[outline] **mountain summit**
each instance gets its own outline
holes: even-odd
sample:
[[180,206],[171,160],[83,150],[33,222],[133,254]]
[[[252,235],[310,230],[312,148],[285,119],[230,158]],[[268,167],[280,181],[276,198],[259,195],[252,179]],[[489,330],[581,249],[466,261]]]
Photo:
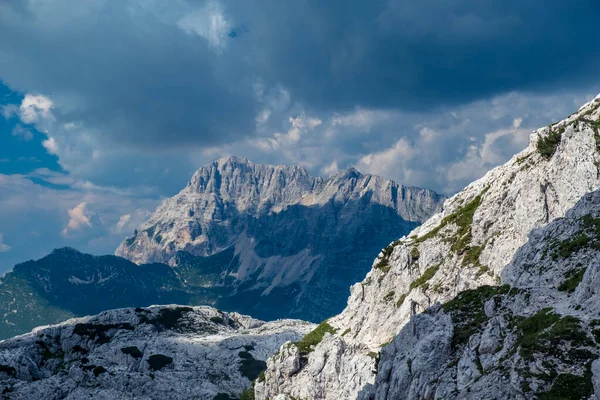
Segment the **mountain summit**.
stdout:
[[[218,159],[199,169],[180,193],[162,203],[146,222],[119,246],[115,254],[137,263],[161,262],[173,266],[189,285],[224,288],[224,295],[217,300],[217,305],[267,319],[290,316],[313,320],[320,320],[341,310],[348,286],[364,275],[372,258],[383,244],[407,233],[441,208],[444,197],[429,190],[403,186],[377,176],[363,175],[351,167],[326,179],[312,177],[304,168],[296,166],[258,165],[238,156]],[[183,263],[200,262],[208,257],[220,258],[211,268],[181,268]]]
[[392,238],[406,233],[441,206],[443,197],[430,191],[404,187],[377,177],[362,175],[351,168],[327,179],[313,178],[301,167],[257,165],[238,157],[218,159],[197,171],[185,189],[175,197],[164,202],[150,220],[120,246],[117,253],[136,262],[110,255],[94,256],[69,248],[58,249],[41,259],[19,264],[2,277],[0,288],[1,339],[24,333],[37,326],[61,322],[67,318],[95,314],[111,308],[147,306],[154,304],[214,305],[226,310],[239,311],[269,319],[277,319],[291,315],[317,321],[341,311],[350,284],[364,275],[373,256]]

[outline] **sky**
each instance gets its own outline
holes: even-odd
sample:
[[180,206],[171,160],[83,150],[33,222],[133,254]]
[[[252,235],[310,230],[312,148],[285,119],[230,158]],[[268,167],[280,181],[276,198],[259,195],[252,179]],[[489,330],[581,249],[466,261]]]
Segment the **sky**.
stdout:
[[257,163],[304,165],[313,175],[325,177],[351,166],[364,173],[377,174],[404,184],[428,188],[451,195],[527,146],[532,130],[565,117],[600,92],[600,47],[597,42],[600,5],[596,0],[420,0],[325,1],[207,0],[1,0],[0,5],[0,273],[19,262],[40,257],[57,247],[70,246],[96,254],[110,254],[163,200],[183,188],[195,170],[213,159],[229,155],[243,156]]

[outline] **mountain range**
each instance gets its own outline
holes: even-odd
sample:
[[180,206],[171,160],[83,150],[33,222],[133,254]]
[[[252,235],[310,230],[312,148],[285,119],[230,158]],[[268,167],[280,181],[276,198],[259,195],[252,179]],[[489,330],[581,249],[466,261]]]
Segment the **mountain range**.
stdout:
[[[180,193],[162,203],[147,221],[118,247],[116,254],[136,263],[162,262],[171,265],[187,287],[218,288],[219,295],[212,304],[224,309],[237,311],[267,320],[288,317],[319,321],[342,310],[349,285],[364,276],[372,258],[386,243],[409,232],[441,208],[445,197],[429,190],[403,186],[377,176],[363,175],[351,167],[326,179],[312,177],[303,167],[260,165],[239,157],[220,158],[199,169]],[[219,260],[211,263],[212,268],[206,268],[207,260]]]
[[0,287],[0,312],[4,323],[0,325],[0,339],[27,332],[37,326],[57,323],[72,317],[90,315],[112,308],[145,306],[156,304],[212,305],[225,310],[242,312],[267,320],[290,317],[319,321],[342,310],[349,285],[362,277],[380,248],[399,235],[404,235],[440,208],[445,197],[428,190],[402,186],[388,180],[349,169],[325,179],[312,177],[301,167],[258,165],[237,156],[217,160],[198,170],[189,183],[179,194],[165,201],[147,221],[119,246],[115,256],[91,256],[70,248],[58,249],[42,259],[19,264],[3,277]]
[[[55,388],[67,387],[69,398],[138,395],[157,400],[165,395],[154,382],[158,379],[173,388],[181,398],[262,400],[333,399],[381,400],[390,399],[595,399],[600,393],[600,256],[600,95],[567,118],[531,133],[529,147],[446,201],[442,210],[405,236],[397,238],[379,252],[365,278],[352,286],[345,310],[317,325],[289,320],[271,322],[266,332],[287,332],[288,338],[252,343],[243,340],[251,326],[243,322],[251,319],[210,308],[175,306],[116,310],[50,327],[38,328],[29,334],[0,342],[0,382],[8,399],[48,392],[50,400],[65,395]],[[118,250],[139,263],[159,260],[170,264],[158,264],[179,276],[188,262],[221,255],[223,251],[208,253],[202,239],[196,253],[187,238],[177,241],[180,230],[169,224],[169,199],[145,225]],[[242,346],[263,346],[260,352],[244,347],[235,358],[231,348],[219,352],[228,362],[215,364],[236,384],[226,388],[225,378],[211,380],[213,363],[196,364],[195,350],[184,344],[202,340],[207,335],[219,335],[227,329],[229,339]],[[77,352],[94,354],[93,369]],[[241,373],[254,364],[252,379]],[[239,256],[236,245],[224,247]],[[244,237],[250,225],[242,222]]]

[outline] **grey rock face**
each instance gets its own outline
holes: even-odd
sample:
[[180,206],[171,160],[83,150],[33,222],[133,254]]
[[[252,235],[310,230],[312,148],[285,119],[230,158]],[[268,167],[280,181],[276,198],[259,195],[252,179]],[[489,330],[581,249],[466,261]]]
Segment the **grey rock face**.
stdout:
[[[499,285],[505,267],[525,243],[530,232],[563,216],[585,194],[600,188],[600,163],[598,123],[600,119],[600,98],[597,98],[563,121],[533,132],[528,148],[445,202],[444,211],[434,216],[406,237],[394,242],[380,253],[366,279],[352,286],[346,310],[329,320],[330,325],[337,329],[336,340],[343,342],[343,351],[333,338],[320,342],[314,349],[314,354],[322,354],[325,362],[318,380],[310,374],[312,363],[322,363],[309,357],[307,365],[291,377],[277,381],[271,374],[284,359],[270,359],[264,384],[258,384],[256,388],[257,399],[294,397],[316,399],[356,398],[366,383],[374,384],[376,361],[368,354],[378,354],[381,345],[393,340],[413,315],[423,312],[438,302],[445,303],[464,291],[486,285]],[[419,332],[430,340],[424,346],[437,351],[430,352],[432,359],[421,354],[417,364],[435,366],[444,361],[448,326],[447,318],[422,315],[416,319],[410,332]],[[478,380],[479,369],[473,369],[473,357],[469,356],[459,361],[453,383],[460,390]],[[480,345],[487,351],[493,346],[504,322],[499,316]],[[422,392],[428,387],[410,379],[408,390],[428,398],[446,398],[442,387],[439,394]],[[427,318],[437,321],[444,329],[440,332],[428,325]],[[354,374],[348,374],[339,367],[351,364],[355,369]],[[491,315],[495,312],[491,303],[486,311]],[[499,377],[496,385],[505,385]],[[482,365],[493,362],[484,358]],[[576,291],[576,296],[584,296],[588,295]]]
[[225,313],[209,307],[154,306],[146,308],[111,310],[92,317],[72,319],[58,325],[38,328],[30,333],[0,342],[0,388],[4,398],[17,399],[169,399],[214,399],[221,392],[221,398],[236,398],[265,367],[264,360],[275,352],[284,342],[297,340],[313,328],[312,324],[303,321],[283,320],[268,323],[235,313]]
[[302,167],[258,165],[241,158],[231,157],[219,159],[198,170],[184,189],[174,197],[166,200],[135,234],[120,245],[115,254],[137,263],[162,262],[177,268],[193,260],[231,252],[229,258],[215,267],[214,276],[209,279],[197,279],[204,271],[187,268],[180,272],[190,286],[217,287],[227,288],[231,295],[214,300],[220,308],[235,310],[268,319],[291,316],[319,321],[342,310],[349,285],[363,277],[374,255],[389,241],[408,232],[441,208],[444,197],[431,191],[398,185],[394,182],[348,169],[327,179],[313,178]]
[[[600,190],[586,195],[566,216],[532,232],[526,245],[522,246],[502,274],[503,286],[485,286],[462,293],[446,304],[428,309],[426,313],[413,317],[391,344],[383,349],[375,385],[364,388],[360,394],[360,399],[525,399],[550,398],[596,399],[600,394],[598,388],[599,326],[600,296],[597,279],[600,268]],[[408,361],[412,368],[405,368]]]

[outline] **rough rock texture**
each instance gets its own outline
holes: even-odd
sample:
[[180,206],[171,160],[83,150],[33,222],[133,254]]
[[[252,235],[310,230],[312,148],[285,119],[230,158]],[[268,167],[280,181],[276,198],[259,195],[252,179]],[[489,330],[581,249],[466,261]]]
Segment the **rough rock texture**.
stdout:
[[585,196],[565,217],[532,232],[527,243],[516,254],[513,261],[502,272],[502,286],[485,286],[459,293],[457,297],[441,306],[437,305],[412,318],[392,343],[382,349],[375,386],[366,386],[358,397],[362,400],[373,399],[592,399],[600,398],[600,318],[600,190]]
[[[265,383],[256,384],[257,399],[290,398],[326,399],[355,398],[365,384],[374,382],[377,355],[381,346],[395,337],[411,316],[429,308],[436,303],[451,300],[460,292],[485,285],[499,284],[502,271],[526,240],[530,231],[563,216],[584,194],[599,188],[600,140],[598,132],[600,111],[600,96],[565,120],[533,132],[528,148],[445,202],[443,212],[434,216],[406,237],[393,243],[381,252],[365,280],[352,286],[346,310],[327,322],[338,332],[326,335],[308,356],[306,365],[290,376],[276,375],[280,364],[290,362],[278,356],[269,360]],[[319,365],[320,373],[315,375],[313,365]],[[431,339],[443,342],[443,338]]]
[[300,338],[314,326],[304,321],[282,320],[267,323],[235,313],[225,313],[209,307],[154,306],[147,308],[130,308],[107,311],[95,316],[69,320],[58,325],[38,328],[28,334],[0,342],[0,388],[3,398],[14,399],[132,399],[235,399],[265,367],[264,360],[284,342]]
[[[444,197],[428,190],[398,185],[394,182],[348,169],[325,179],[312,177],[302,167],[258,165],[241,158],[231,157],[219,159],[198,170],[184,189],[174,197],[166,200],[142,226],[118,247],[116,254],[137,263],[162,262],[173,266],[188,286],[221,287],[231,295],[213,299],[217,307],[246,313],[267,319],[289,316],[318,321],[342,310],[349,285],[364,277],[375,254],[391,240],[407,233],[440,209]],[[203,261],[207,256],[220,257],[221,261],[207,270]],[[202,268],[193,266],[195,262],[203,263]]]

